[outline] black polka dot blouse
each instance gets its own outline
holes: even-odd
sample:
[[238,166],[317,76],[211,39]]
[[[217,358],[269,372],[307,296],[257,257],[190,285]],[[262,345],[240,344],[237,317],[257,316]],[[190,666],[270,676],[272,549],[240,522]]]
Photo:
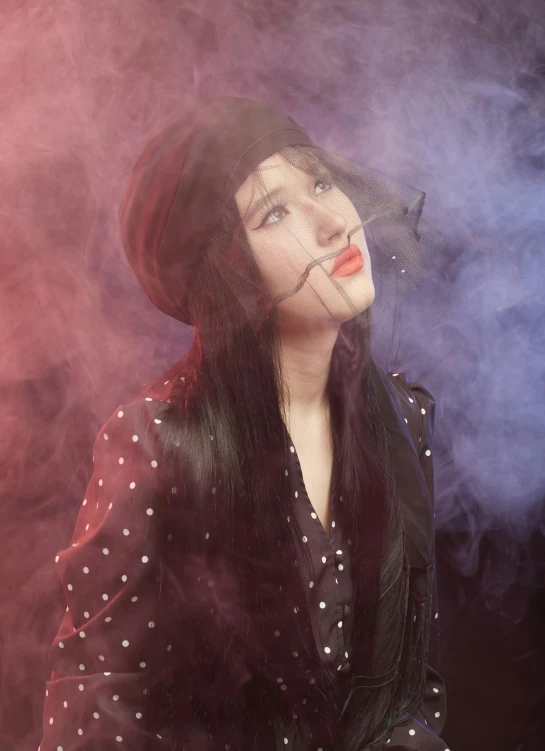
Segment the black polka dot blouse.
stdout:
[[[45,689],[42,736],[38,751],[168,751],[182,746],[172,745],[167,726],[150,730],[146,722],[146,701],[149,691],[151,660],[158,660],[154,645],[162,626],[155,606],[161,582],[158,545],[154,530],[160,513],[155,490],[159,467],[157,432],[161,430],[161,411],[167,404],[172,383],[162,381],[151,386],[132,403],[118,408],[100,431],[93,449],[94,469],[81,506],[70,545],[54,558],[68,607],[48,655],[52,673]],[[341,514],[343,499],[332,482],[330,533],[324,529],[307,494],[295,446],[290,444],[290,464],[286,469],[292,480],[294,508],[311,553],[314,572],[307,588],[308,605],[319,614],[325,660],[342,673],[349,673],[352,626],[351,540],[343,538],[336,516]],[[446,719],[446,685],[437,671],[437,599],[435,586],[433,619],[424,702],[414,717],[394,728],[388,741],[371,749],[405,751],[450,751],[440,736]],[[399,398],[433,500],[433,488],[431,394],[420,385],[408,382],[403,374],[387,374]],[[271,748],[335,751],[328,742],[330,735],[313,709],[313,678],[309,679],[298,696],[298,711],[291,726],[275,730]],[[202,735],[202,741],[190,748],[236,750],[227,731]],[[290,692],[298,656],[296,651],[288,656],[292,663],[279,664],[275,678],[278,690]],[[176,649],[176,636],[164,648],[165,654]]]

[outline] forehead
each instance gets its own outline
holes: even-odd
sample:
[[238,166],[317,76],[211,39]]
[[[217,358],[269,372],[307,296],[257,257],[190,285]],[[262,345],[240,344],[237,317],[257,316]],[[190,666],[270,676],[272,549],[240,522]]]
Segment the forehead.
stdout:
[[258,171],[269,172],[273,170],[280,170],[287,167],[293,167],[284,156],[280,153],[276,153],[261,162],[255,170]]
[[303,171],[292,164],[281,153],[276,153],[261,162],[240,186],[235,195],[238,207],[245,212],[250,206],[253,199],[264,194],[269,190],[286,184],[304,175]]

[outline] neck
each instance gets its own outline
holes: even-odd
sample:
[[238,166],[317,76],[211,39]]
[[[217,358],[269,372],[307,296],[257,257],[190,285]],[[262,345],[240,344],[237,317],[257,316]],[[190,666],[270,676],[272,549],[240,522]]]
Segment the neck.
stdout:
[[284,391],[284,407],[289,424],[310,422],[328,415],[329,403],[327,395],[327,388],[332,352],[338,333],[338,328],[330,325],[310,329],[282,330],[281,341],[281,362]]

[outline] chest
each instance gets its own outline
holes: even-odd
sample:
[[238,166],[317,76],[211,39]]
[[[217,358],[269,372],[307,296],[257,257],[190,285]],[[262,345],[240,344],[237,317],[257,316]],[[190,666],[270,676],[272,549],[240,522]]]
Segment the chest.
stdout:
[[317,428],[313,431],[294,431],[292,437],[301,469],[305,488],[310,501],[326,533],[329,535],[331,507],[330,499],[334,454],[331,432],[327,427]]

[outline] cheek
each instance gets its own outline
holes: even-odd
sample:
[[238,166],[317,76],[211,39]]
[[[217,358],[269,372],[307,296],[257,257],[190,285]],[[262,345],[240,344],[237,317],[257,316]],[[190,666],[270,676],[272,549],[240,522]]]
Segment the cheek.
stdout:
[[273,294],[284,289],[289,280],[289,275],[286,270],[291,268],[276,246],[276,249],[272,247],[265,252],[259,254],[256,258],[256,262],[263,281],[268,290]]
[[292,249],[286,248],[286,243],[281,236],[280,232],[275,240],[270,240],[260,243],[259,248],[254,248],[254,256],[260,272],[267,286],[279,288],[283,291],[289,287],[295,285],[305,266],[304,261],[301,255],[302,250],[299,245]]

